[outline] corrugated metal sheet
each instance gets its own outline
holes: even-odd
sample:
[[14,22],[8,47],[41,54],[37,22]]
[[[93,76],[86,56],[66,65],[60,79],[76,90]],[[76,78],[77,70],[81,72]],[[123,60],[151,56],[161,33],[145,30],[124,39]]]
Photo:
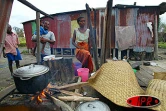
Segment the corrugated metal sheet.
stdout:
[[31,22],[29,22],[24,24],[24,31],[25,29],[24,33],[25,31],[26,44],[27,48],[30,49],[34,47],[35,46],[33,42],[31,41],[32,33],[33,35]]
[[[136,31],[136,39],[137,37],[136,47],[134,47],[134,51],[139,52],[145,51],[148,52],[153,52],[154,46],[154,39],[155,37],[152,38],[149,29],[147,27],[146,23],[148,22],[152,22],[153,26],[153,33],[154,31],[154,20],[155,14],[159,15],[159,7],[142,7],[138,8],[125,8],[121,9],[117,8],[113,9],[115,10],[115,25],[118,26],[133,26],[134,24]],[[116,36],[115,39],[115,48],[117,48],[116,40]],[[113,25],[112,27],[114,27]]]
[[61,16],[57,16],[56,29],[57,32],[55,33],[56,35],[56,41],[57,41],[54,46],[54,48],[68,48],[70,47],[70,43],[71,33],[70,35],[71,31],[71,26],[70,26],[71,24],[70,23],[71,19],[70,21],[70,16],[68,15],[59,15]]
[[1,56],[1,52],[3,47],[3,42],[6,35],[7,25],[8,24],[11,12],[13,1],[14,0],[0,0],[0,54]]
[[[53,32],[54,32],[56,39],[56,40],[55,44],[51,47],[56,48],[73,48],[73,46],[71,44],[72,41],[71,40],[72,35],[74,27],[75,28],[77,28],[78,25],[72,25],[72,21],[76,21],[76,19],[80,16],[86,17],[84,18],[87,19],[87,15],[85,11],[76,11],[76,12],[64,14],[60,14],[54,15],[54,20],[53,20],[49,18],[43,18],[43,20],[46,20],[50,22],[50,28],[49,30]],[[31,40],[32,35],[30,34],[33,32],[30,32],[32,29],[30,25],[32,25],[29,23],[34,21],[28,21],[30,22],[25,22],[23,23],[24,27],[25,35],[27,42],[27,48],[30,49],[28,48],[33,48],[34,46],[34,45]],[[97,42],[98,40],[97,44],[99,45],[98,41],[99,39],[99,11],[97,11],[97,26],[96,24],[97,30]],[[94,18],[93,13],[91,13],[92,21],[93,25],[94,23]],[[87,25],[86,28],[88,25],[88,23],[85,24]],[[77,24],[77,22],[73,22],[75,23]]]
[[[112,16],[111,33],[112,31],[111,38],[111,48],[116,48],[115,26],[129,26],[134,25],[136,30],[136,37],[137,43],[135,49],[134,47],[134,51],[139,52],[144,51],[151,52],[153,51],[154,43],[154,36],[151,40],[150,32],[147,27],[146,24],[148,22],[152,22],[154,28],[154,18],[155,14],[159,15],[159,7],[152,7],[154,6],[148,7],[133,7],[135,6],[128,8],[118,8],[114,7],[112,11]],[[53,20],[48,18],[44,18],[44,20],[48,20],[50,23],[50,30],[53,31],[56,37],[56,42],[53,47],[56,48],[74,48],[71,44],[71,39],[73,31],[73,29],[77,27],[76,19],[80,16],[84,16],[87,20],[87,15],[85,10],[81,10],[83,11],[78,11],[63,13],[56,14],[52,15],[55,19]],[[98,48],[101,48],[101,41],[103,34],[104,11],[104,9],[97,9],[97,17],[96,36],[97,44]],[[94,17],[93,13],[91,13],[91,17],[92,25],[94,25]],[[28,45],[29,43],[31,47],[33,47],[31,41],[28,41]],[[25,32],[30,29],[26,28]],[[27,21],[23,24],[28,23]],[[25,36],[28,37],[30,36]]]
[[147,27],[147,22],[152,22],[153,32],[155,32],[154,30],[155,18],[156,13],[158,16],[159,12],[159,10],[156,6],[156,9],[155,7],[151,8],[150,7],[148,8],[140,8],[137,12],[136,28],[136,33],[137,39],[136,48],[135,46],[134,51],[139,52],[145,51],[148,52],[153,52],[154,50],[154,43],[155,37],[152,37],[151,34],[150,30]]

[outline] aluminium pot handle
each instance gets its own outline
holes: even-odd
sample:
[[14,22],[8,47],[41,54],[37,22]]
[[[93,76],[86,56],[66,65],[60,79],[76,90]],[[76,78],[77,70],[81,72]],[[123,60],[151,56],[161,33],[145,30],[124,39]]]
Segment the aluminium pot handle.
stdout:
[[31,77],[20,77],[21,80],[27,80],[31,79]]
[[97,108],[92,104],[88,104],[88,107],[93,108]]
[[32,63],[29,67],[30,70],[32,67],[35,67],[34,63],[33,65]]

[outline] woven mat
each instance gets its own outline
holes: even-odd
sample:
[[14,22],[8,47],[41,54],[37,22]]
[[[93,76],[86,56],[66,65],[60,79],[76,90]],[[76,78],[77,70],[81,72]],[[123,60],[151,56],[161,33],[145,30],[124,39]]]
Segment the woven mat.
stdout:
[[150,81],[145,94],[148,95],[150,95],[156,97],[160,100],[161,104],[160,105],[153,108],[152,107],[153,110],[162,111],[166,111],[166,81],[164,80],[154,79]]
[[144,93],[144,92],[138,83],[135,75],[131,67],[127,62],[123,61],[110,61],[110,62],[103,64],[101,67],[88,81],[90,85],[104,96],[114,103],[120,106],[129,107],[126,102],[126,100],[130,97],[137,95],[143,95]]

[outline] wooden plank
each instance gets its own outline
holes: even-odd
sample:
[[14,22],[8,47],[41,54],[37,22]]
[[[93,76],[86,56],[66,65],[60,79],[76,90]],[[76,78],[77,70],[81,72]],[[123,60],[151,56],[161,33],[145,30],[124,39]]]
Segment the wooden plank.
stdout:
[[137,79],[138,83],[140,86],[141,87],[147,87],[147,85],[138,78]]
[[150,74],[153,75],[154,71],[153,70],[148,67],[150,66],[146,66],[142,65],[140,66],[140,70],[144,70]]
[[140,74],[146,78],[151,80],[152,78],[153,80],[153,75],[152,75],[144,70],[137,71],[140,73]]
[[93,50],[93,55],[96,69],[97,71],[99,68],[98,60],[97,53],[97,47],[95,41],[93,30],[92,25],[90,13],[90,9],[88,4],[86,4],[86,8],[88,20],[89,25],[90,29],[90,40],[92,44]]
[[160,67],[164,69],[165,71],[166,69],[166,62],[164,61],[155,61],[158,65]]
[[14,84],[10,86],[1,91],[0,92],[0,100],[1,100],[10,93],[17,88],[15,86]]
[[154,72],[166,72],[166,70],[160,67],[156,66],[147,66]]
[[105,56],[105,51],[106,45],[105,47],[106,39],[106,29],[107,19],[108,5],[105,10],[105,14],[104,21],[103,26],[104,24],[103,28],[104,26],[104,31],[102,39],[101,53],[100,62],[100,66],[102,66],[103,62],[104,64],[106,60],[104,59],[106,59]]
[[108,11],[107,22],[106,26],[107,24],[106,28],[107,26],[106,31],[106,42],[105,46],[106,44],[106,48],[105,51],[106,49],[105,55],[106,60],[108,58],[110,58],[111,52],[111,33],[112,35],[111,29],[111,25],[112,21],[111,23],[112,19],[111,21],[112,17],[112,10],[113,0],[109,0],[107,4],[108,6]]
[[147,86],[150,80],[151,79],[146,78],[139,72],[137,72],[136,75],[137,78],[141,81]]

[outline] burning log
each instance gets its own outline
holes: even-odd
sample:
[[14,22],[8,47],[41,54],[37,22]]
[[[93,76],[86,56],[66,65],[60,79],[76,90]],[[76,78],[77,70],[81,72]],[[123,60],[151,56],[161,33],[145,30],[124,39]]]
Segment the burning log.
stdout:
[[35,103],[39,104],[43,102],[45,101],[42,101],[48,97],[45,95],[44,89],[42,92],[35,95],[31,97],[31,101],[33,102],[37,102]]
[[65,101],[94,101],[100,99],[98,98],[87,97],[73,96],[59,96],[58,99]]
[[49,97],[53,100],[53,101],[55,105],[56,105],[62,109],[62,111],[74,111],[71,107],[62,101],[52,96]]

